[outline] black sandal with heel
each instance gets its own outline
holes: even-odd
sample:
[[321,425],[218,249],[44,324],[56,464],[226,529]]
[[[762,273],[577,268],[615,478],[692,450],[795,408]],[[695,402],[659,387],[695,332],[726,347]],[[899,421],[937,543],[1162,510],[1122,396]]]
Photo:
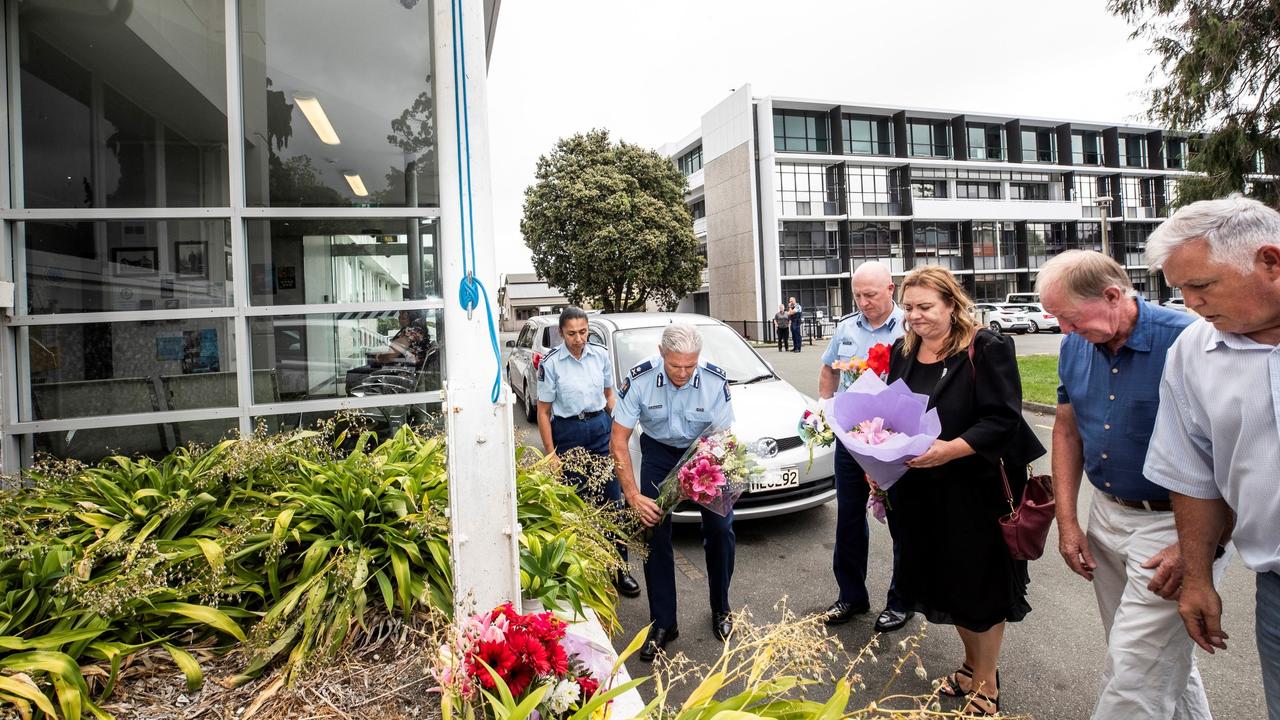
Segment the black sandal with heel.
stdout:
[[966,697],[970,691],[965,691],[960,687],[957,676],[963,676],[969,678],[971,682],[973,678],[973,668],[966,663],[962,663],[962,667],[942,678],[937,691],[939,695],[948,697],[961,698]]

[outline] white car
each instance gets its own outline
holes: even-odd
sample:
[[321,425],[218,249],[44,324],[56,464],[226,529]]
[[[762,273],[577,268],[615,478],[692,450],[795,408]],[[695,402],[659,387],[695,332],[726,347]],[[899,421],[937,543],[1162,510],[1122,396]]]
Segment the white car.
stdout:
[[1180,297],[1173,297],[1161,303],[1162,306],[1171,309],[1182,312],[1188,312],[1188,308],[1186,307],[1184,298]]
[[[758,453],[766,472],[738,501],[734,510],[736,519],[761,518],[795,512],[826,503],[834,498],[834,447],[815,447],[811,466],[809,452],[797,434],[797,425],[805,409],[817,404],[780,377],[735,330],[716,320],[702,315],[662,313],[593,314],[589,320],[589,340],[608,347],[615,370],[615,386],[630,368],[657,353],[662,330],[674,321],[695,324],[704,340],[700,359],[723,368],[730,378],[735,419],[732,431]],[[698,509],[685,503],[672,514],[674,522],[689,523],[701,521]],[[632,465],[637,471],[640,467],[639,427],[631,439]]]
[[1023,312],[1029,323],[1031,332],[1036,333],[1045,330],[1055,333],[1061,332],[1058,319],[1052,314],[1047,312],[1043,305],[1038,303],[1020,303],[1005,306]]
[[993,303],[978,303],[973,306],[978,322],[998,333],[1007,333],[1011,332],[1022,334],[1031,331],[1031,325],[1024,311]]
[[525,322],[516,340],[507,341],[506,346],[510,351],[506,364],[508,382],[513,392],[523,403],[526,421],[536,422],[537,396],[537,370],[542,358],[562,341],[558,328],[559,315],[544,315],[531,318]]

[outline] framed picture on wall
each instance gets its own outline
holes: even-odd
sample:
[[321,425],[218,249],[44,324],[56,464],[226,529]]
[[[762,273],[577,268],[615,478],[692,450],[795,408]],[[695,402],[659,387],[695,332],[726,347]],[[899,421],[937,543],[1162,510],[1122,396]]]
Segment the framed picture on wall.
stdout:
[[124,248],[112,248],[110,255],[113,271],[116,276],[148,276],[157,274],[157,247]]
[[190,241],[188,242],[176,242],[173,264],[173,270],[179,278],[208,278],[209,268],[207,254],[207,241]]

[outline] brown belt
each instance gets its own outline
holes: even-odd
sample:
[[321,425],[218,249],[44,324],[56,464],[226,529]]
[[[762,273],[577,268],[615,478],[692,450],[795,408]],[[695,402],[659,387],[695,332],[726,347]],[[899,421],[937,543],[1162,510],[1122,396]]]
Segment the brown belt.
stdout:
[[1108,499],[1120,505],[1131,508],[1157,512],[1171,512],[1173,509],[1170,501],[1166,500],[1131,500],[1118,497],[1108,493],[1102,492],[1101,494]]

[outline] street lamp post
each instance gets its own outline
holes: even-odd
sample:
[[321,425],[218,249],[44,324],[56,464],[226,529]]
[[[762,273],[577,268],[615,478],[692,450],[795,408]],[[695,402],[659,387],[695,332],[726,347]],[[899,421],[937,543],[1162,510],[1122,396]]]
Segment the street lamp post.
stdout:
[[1113,257],[1111,252],[1108,223],[1109,219],[1109,210],[1112,200],[1108,195],[1095,198],[1095,203],[1098,207],[1100,211],[1101,221],[1101,232],[1102,252],[1109,257]]

